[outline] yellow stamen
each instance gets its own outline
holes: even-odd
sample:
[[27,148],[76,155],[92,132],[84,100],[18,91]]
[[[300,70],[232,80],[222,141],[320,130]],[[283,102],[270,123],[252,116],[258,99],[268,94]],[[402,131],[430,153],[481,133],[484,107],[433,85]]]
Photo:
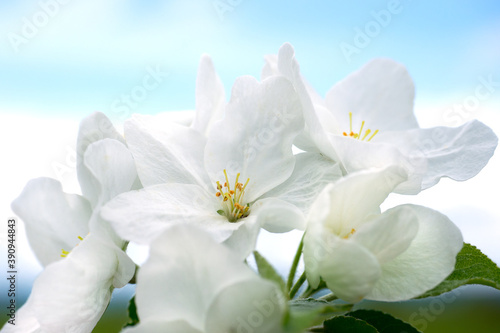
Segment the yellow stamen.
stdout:
[[364,141],[366,137],[370,134],[371,130],[369,129],[368,128],[365,132],[365,134],[361,140]]
[[350,124],[350,131],[351,135],[353,133],[352,128],[352,112],[349,112]]
[[81,241],[83,241],[83,238],[80,236],[78,236],[78,239]]
[[377,131],[374,131],[373,135],[367,140],[369,142],[379,131],[380,130],[375,130]]

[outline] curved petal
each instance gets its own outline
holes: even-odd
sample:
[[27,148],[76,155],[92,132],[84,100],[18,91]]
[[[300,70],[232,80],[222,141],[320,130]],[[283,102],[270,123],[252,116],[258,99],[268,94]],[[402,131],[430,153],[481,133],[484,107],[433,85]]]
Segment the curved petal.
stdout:
[[353,113],[353,127],[360,126],[361,122],[365,121],[366,127],[375,130],[403,130],[419,127],[413,112],[414,86],[412,79],[404,66],[390,59],[375,59],[367,64],[358,71],[351,74],[335,85],[326,95],[326,105],[344,128],[347,133],[349,129],[349,112]]
[[78,236],[84,237],[89,231],[88,223],[92,213],[90,205],[86,199],[79,195],[63,193],[60,181],[49,178],[39,178],[29,181],[18,198],[12,202],[12,211],[21,218],[25,224],[29,242],[38,260],[44,266],[61,259],[62,249],[69,251],[79,243]]
[[295,162],[292,152],[292,144],[294,139],[303,128],[303,121],[300,103],[291,83],[283,77],[277,76],[266,79],[261,84],[251,77],[239,77],[234,85],[231,99],[226,109],[225,117],[220,121],[214,124],[209,135],[205,151],[205,166],[214,184],[224,179],[223,170],[227,170],[229,177],[229,183],[233,185],[237,173],[241,173],[241,179],[251,178],[246,191],[246,197],[249,202],[253,201],[263,194],[287,179],[292,172]]
[[301,153],[295,156],[296,162],[292,175],[286,181],[263,195],[260,199],[274,197],[278,198],[297,207],[306,215],[312,203],[317,196],[323,189],[328,184],[338,180],[343,176],[338,164],[334,163],[329,159],[317,153]]
[[422,176],[422,171],[427,168],[427,161],[417,156],[410,158],[391,143],[381,142],[365,142],[348,137],[331,135],[330,139],[336,151],[339,158],[339,162],[347,173],[370,169],[371,168],[382,168],[395,165],[404,168],[408,175],[408,179],[398,185],[395,191],[399,193],[414,194],[421,192]]
[[237,229],[241,226],[242,222],[232,223],[228,222],[226,218],[216,213],[220,208],[214,194],[210,195],[200,187],[196,185],[178,184],[161,184],[163,185],[150,186],[140,190],[123,193],[112,200],[101,209],[101,216],[108,221],[122,238],[142,244],[148,244],[160,233],[171,225],[181,223],[195,224],[211,233],[214,238],[220,242],[224,241]]
[[160,332],[169,333],[205,333],[202,331],[194,328],[185,321],[184,320],[166,321],[160,318],[156,319],[150,319],[147,321],[140,321],[140,323],[133,327],[127,327],[120,332],[127,333],[156,333]]
[[257,218],[257,214],[251,213],[250,216],[240,220],[240,226],[232,232],[232,234],[222,243],[226,246],[236,255],[243,261],[250,255],[255,248],[257,240],[261,227]]
[[367,248],[370,252],[376,256],[380,264],[387,262],[397,257],[407,249],[417,234],[419,225],[417,217],[410,208],[404,206],[400,206],[389,210],[362,225],[353,235],[351,239]]
[[139,271],[136,293],[136,301],[139,317],[146,322],[151,318],[161,318],[166,321],[175,320],[184,320],[194,328],[204,332],[204,322],[207,311],[220,291],[240,281],[257,278],[256,274],[226,247],[216,243],[209,235],[195,226],[177,225],[166,230],[152,243],[149,258]]
[[292,204],[280,199],[271,197],[259,200],[252,205],[252,210],[251,215],[256,215],[257,217],[258,225],[270,232],[277,233],[281,233],[290,231],[294,229],[304,230],[306,223],[305,217],[301,210]]
[[255,276],[254,278],[236,283],[222,290],[216,297],[209,307],[206,316],[205,333],[234,332],[245,332],[276,333],[283,332],[282,325],[283,318],[286,306],[286,301],[281,291],[277,285],[267,280],[259,279]]
[[429,208],[413,205],[403,205],[413,210],[419,221],[418,233],[408,249],[396,258],[392,260],[382,264],[382,275],[372,292],[365,298],[382,301],[398,301],[413,298],[433,288],[445,279],[454,269],[456,257],[463,245],[462,235],[457,227],[444,215]]
[[206,54],[201,57],[196,84],[196,114],[192,124],[192,127],[201,133],[207,135],[212,123],[222,118],[225,105],[225,97],[224,88],[220,79],[215,71],[213,63],[210,57]]
[[370,292],[381,275],[381,269],[377,259],[370,251],[361,245],[349,239],[344,239],[332,234],[330,230],[326,229],[322,226],[316,226],[307,230],[304,239],[304,260],[307,278],[312,288],[317,287],[321,277],[325,282],[330,290],[336,294],[339,298],[349,302],[358,302]]
[[343,237],[350,234],[352,229],[358,229],[358,226],[368,217],[372,214],[380,213],[379,206],[399,183],[405,180],[405,175],[402,169],[398,167],[390,167],[382,170],[374,170],[354,173],[343,178],[333,184],[327,186],[318,197],[324,197],[314,202],[308,217],[308,223],[319,223],[325,225],[338,236]]
[[[127,263],[118,261],[116,257],[117,252],[122,250],[104,243],[89,235],[65,259],[48,265],[35,281],[30,297],[24,307],[28,307],[40,325],[41,331],[46,332],[69,332],[84,333],[91,332],[108,305],[111,296],[112,284],[118,265],[125,264],[131,267],[135,267],[134,263],[129,259]],[[130,280],[133,275],[133,269],[127,279]]]
[[203,163],[203,153],[206,139],[199,131],[170,121],[159,121],[156,116],[136,115],[124,123],[125,136],[130,149],[134,157],[140,179],[144,187],[154,185],[171,182],[189,184],[196,184],[206,187],[209,182]]
[[98,193],[98,189],[94,188],[92,176],[84,164],[84,155],[88,146],[95,142],[105,139],[113,139],[125,144],[124,138],[118,133],[109,119],[102,112],[96,112],[91,115],[83,119],[80,124],[77,140],[77,174],[79,183],[84,197],[89,200],[93,207],[96,205]]
[[93,188],[97,189],[98,206],[100,206],[119,194],[131,190],[137,177],[137,173],[132,155],[125,145],[116,140],[108,139],[103,139],[88,146],[84,156],[84,165],[92,176],[92,180],[94,184]]
[[490,128],[477,120],[473,120],[459,127],[454,128],[448,127],[438,127],[423,129],[416,129],[404,132],[396,132],[382,133],[379,139],[396,145],[398,149],[408,156],[410,160],[425,159],[427,167],[422,170],[416,170],[421,173],[423,190],[436,184],[441,177],[448,177],[460,181],[466,180],[475,176],[487,163],[493,154],[498,143],[498,139]]
[[294,88],[297,92],[303,111],[305,126],[306,137],[310,138],[315,144],[321,152],[336,162],[338,158],[328,139],[327,134],[319,119],[312,101],[300,72],[300,67],[294,56],[294,49],[289,43],[285,43],[281,47],[278,54],[278,67],[280,74],[284,76],[293,83]]

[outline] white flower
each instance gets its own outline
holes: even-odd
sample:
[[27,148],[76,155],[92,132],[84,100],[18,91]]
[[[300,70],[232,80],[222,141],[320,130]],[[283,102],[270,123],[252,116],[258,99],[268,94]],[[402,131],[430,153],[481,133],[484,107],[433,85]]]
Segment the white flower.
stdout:
[[379,206],[393,189],[407,178],[400,168],[392,167],[379,171],[367,171],[354,173],[325,188],[315,201],[308,217],[308,224],[304,240],[304,259],[307,278],[312,287],[317,287],[322,278],[337,297],[350,302],[357,302],[363,298],[382,301],[398,301],[413,298],[436,286],[453,271],[457,255],[463,244],[462,236],[458,228],[445,216],[426,207],[411,205],[402,205],[388,210],[381,214]]
[[344,172],[349,173],[374,167],[383,167],[398,164],[406,168],[409,174],[408,180],[397,186],[396,192],[400,193],[415,194],[436,184],[441,177],[449,177],[458,181],[466,180],[474,176],[485,166],[495,150],[498,140],[490,128],[475,119],[457,128],[440,127],[420,129],[413,113],[414,85],[406,69],[401,65],[389,59],[376,59],[338,83],[328,92],[324,103],[303,81],[295,58],[293,49],[288,43],[281,47],[277,60],[271,56],[263,72],[263,78],[278,73],[292,80],[299,95],[304,110],[305,132],[296,143],[304,150],[320,152],[341,164]]
[[320,156],[311,157],[307,154],[295,157],[292,152],[292,142],[303,127],[302,112],[294,90],[289,81],[282,77],[274,77],[259,83],[251,77],[242,77],[237,80],[223,119],[214,123],[207,137],[196,130],[172,123],[158,127],[151,117],[135,116],[125,124],[125,136],[135,159],[139,176],[145,189],[124,193],[107,204],[102,211],[102,216],[109,221],[123,238],[140,243],[148,243],[170,225],[178,223],[194,223],[211,232],[219,242],[225,242],[246,257],[253,248],[260,226],[277,233],[303,227],[303,212],[316,195],[327,183],[340,177],[339,169]]
[[278,333],[282,331],[281,326],[286,307],[286,299],[277,285],[259,277],[233,253],[228,248],[215,242],[210,235],[193,226],[177,225],[166,230],[154,240],[151,246],[149,260],[139,269],[135,299],[140,323],[136,326],[122,331],[128,333],[167,332],[200,333],[243,332]]
[[21,194],[12,204],[12,209],[25,223],[29,241],[37,257],[45,268],[34,283],[31,294],[26,303],[19,311],[19,320],[16,326],[7,325],[4,332],[90,332],[108,305],[113,287],[122,287],[132,278],[136,266],[123,251],[126,242],[119,238],[107,223],[100,218],[99,212],[102,205],[117,194],[138,187],[137,176],[132,155],[106,117],[100,113],[96,113],[82,121],[77,142],[77,170],[83,196],[64,193],[60,182],[49,178],[38,178],[29,182]]

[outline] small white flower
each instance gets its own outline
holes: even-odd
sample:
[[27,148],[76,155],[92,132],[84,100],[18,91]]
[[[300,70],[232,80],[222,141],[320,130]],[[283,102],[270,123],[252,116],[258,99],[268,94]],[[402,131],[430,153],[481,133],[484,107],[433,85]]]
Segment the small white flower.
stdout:
[[140,321],[137,326],[123,330],[127,333],[138,332],[146,333],[167,332],[198,333],[243,332],[278,333],[282,331],[282,322],[286,307],[286,299],[277,285],[258,276],[232,252],[226,247],[215,242],[210,235],[193,226],[177,225],[166,230],[154,240],[151,246],[149,258],[139,271],[135,300]]
[[401,168],[391,167],[380,171],[367,171],[354,173],[325,188],[315,201],[308,217],[308,223],[304,240],[304,259],[307,278],[312,287],[318,287],[321,277],[336,296],[350,302],[357,302],[363,298],[382,301],[398,301],[413,298],[436,286],[453,271],[457,255],[463,244],[462,236],[458,228],[445,216],[426,207],[411,205],[402,205],[388,210],[381,214],[379,206],[398,184],[406,180],[406,176]]

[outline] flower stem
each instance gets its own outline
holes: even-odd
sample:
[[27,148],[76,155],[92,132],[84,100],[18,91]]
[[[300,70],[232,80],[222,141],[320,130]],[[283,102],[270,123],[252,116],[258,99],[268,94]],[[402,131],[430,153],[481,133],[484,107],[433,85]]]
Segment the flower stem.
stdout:
[[[303,235],[300,242],[291,267],[290,270],[287,282],[286,289],[288,291],[290,291],[292,287],[299,261],[302,254],[304,237]],[[293,297],[292,295],[291,298]]]
[[318,300],[324,300],[329,302],[338,299],[338,297],[332,293],[331,293],[329,294],[328,294],[318,298]]
[[294,299],[293,298],[296,294],[300,288],[306,280],[306,273],[304,272],[299,278],[291,290],[289,295],[290,299]]

